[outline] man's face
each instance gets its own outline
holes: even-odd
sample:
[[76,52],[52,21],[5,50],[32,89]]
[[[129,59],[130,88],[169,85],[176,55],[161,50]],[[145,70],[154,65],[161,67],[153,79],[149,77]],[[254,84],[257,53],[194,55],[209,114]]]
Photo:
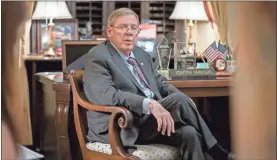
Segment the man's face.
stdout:
[[107,27],[107,34],[109,38],[116,47],[122,52],[126,55],[130,55],[129,54],[133,49],[135,46],[137,36],[139,32],[139,26],[138,21],[134,15],[128,15],[124,16],[121,16],[116,18],[115,23]]

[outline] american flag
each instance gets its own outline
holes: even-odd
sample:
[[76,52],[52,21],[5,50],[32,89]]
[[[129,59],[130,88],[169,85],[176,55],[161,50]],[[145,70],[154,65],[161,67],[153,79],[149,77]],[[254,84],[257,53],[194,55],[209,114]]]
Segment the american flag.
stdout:
[[203,53],[204,57],[205,56],[209,62],[213,62],[217,57],[218,56],[218,52],[216,44],[216,41],[214,41]]
[[217,48],[216,41],[214,41],[203,53],[203,54],[207,59],[208,61],[212,63],[215,59],[219,57],[225,59],[226,57],[229,53],[229,52],[228,48],[223,45],[220,42]]
[[227,47],[227,46],[220,43],[219,42],[218,49],[219,53],[218,54],[220,55],[217,55],[221,58],[226,59],[226,56],[229,55],[229,47]]

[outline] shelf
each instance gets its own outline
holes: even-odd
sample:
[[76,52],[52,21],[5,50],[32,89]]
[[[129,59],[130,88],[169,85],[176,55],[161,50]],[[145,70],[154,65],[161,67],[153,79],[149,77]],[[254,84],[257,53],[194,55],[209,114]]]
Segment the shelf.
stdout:
[[90,2],[77,2],[76,4],[76,8],[78,6],[85,6],[89,5]]
[[140,15],[141,9],[141,2],[137,1],[116,1],[114,2],[115,4],[115,9],[118,9],[124,7],[132,9],[138,16],[140,21],[141,19],[141,13]]
[[153,1],[149,3],[149,23],[158,25],[157,26],[157,31],[158,35],[164,34],[162,35],[164,35],[168,33],[169,32],[173,32],[175,28],[174,20],[169,20],[169,16],[170,16],[174,9],[175,5],[176,2],[168,1]]
[[91,17],[87,14],[77,14],[76,17],[80,18],[78,17],[82,18],[86,18],[89,17],[87,18]]
[[165,2],[159,1],[155,1],[153,2],[154,1],[150,2],[150,6],[163,5],[164,3]]
[[[80,26],[81,24],[84,25],[89,21],[86,20],[79,20],[78,22]],[[93,22],[92,20],[92,25],[102,25],[104,24],[97,22]]]
[[88,6],[76,6],[76,10],[90,10],[90,7]]
[[[139,17],[140,22],[144,17],[143,21],[152,24],[156,24],[158,28],[157,29],[157,34],[167,34],[167,32],[171,32],[175,30],[175,25],[174,20],[170,20],[169,17],[173,11],[175,6],[176,1],[151,1],[146,3],[139,1],[118,1],[108,2],[109,4],[108,6],[105,2],[99,1],[77,1],[75,6],[76,12],[76,19],[78,19],[79,27],[84,27],[88,21],[92,21],[92,25],[93,33],[99,34],[103,34],[107,21],[108,16],[113,10],[124,7],[132,9]],[[140,8],[145,6],[147,3],[147,10]]]
[[162,16],[153,16],[155,17],[151,16],[150,15],[150,19],[153,20],[163,20],[165,18]]
[[165,23],[165,25],[174,26],[175,26],[175,23]]
[[161,20],[149,20],[149,23],[158,24],[163,24],[163,21]]
[[103,30],[102,25],[103,27],[102,19],[103,15],[102,14],[103,6],[103,2],[99,1],[88,1],[90,2],[78,1],[80,2],[76,2],[76,7],[75,5],[76,13],[76,19],[78,19],[78,27],[86,27],[86,23],[89,21],[93,22],[92,23],[92,25],[91,25],[93,33],[102,34]]
[[164,10],[163,7],[150,7],[150,10],[157,11],[163,11]]
[[124,7],[129,8],[129,2],[127,1],[116,1],[115,4],[115,9],[118,9]]

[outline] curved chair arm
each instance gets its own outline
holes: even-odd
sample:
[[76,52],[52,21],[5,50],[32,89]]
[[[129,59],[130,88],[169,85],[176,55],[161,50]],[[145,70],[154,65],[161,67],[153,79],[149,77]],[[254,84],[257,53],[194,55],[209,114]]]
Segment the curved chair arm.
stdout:
[[[116,118],[118,122],[117,122],[119,127],[122,129],[124,129],[131,128],[133,124],[133,116],[131,112],[125,107],[117,106],[113,106],[97,105],[93,104],[89,101],[82,98],[83,97],[78,97],[79,99],[79,105],[80,105],[84,108],[88,110],[99,112],[111,113],[113,118]],[[111,123],[111,120],[115,120],[114,119],[110,119],[110,121]]]
[[120,138],[118,130],[118,126],[122,129],[124,129],[131,128],[133,124],[133,116],[131,112],[126,108],[125,107],[113,106],[95,105],[88,101],[83,99],[80,97],[79,105],[88,110],[102,112],[111,113],[111,117],[109,121],[108,133],[109,135],[109,142],[111,146],[113,156],[114,155],[126,156],[127,154],[123,148]]
[[[116,155],[126,157],[131,157],[136,158],[131,155],[125,152],[125,151],[121,142],[119,134],[119,128],[124,129],[131,128],[133,124],[133,116],[131,112],[125,107],[117,106],[109,106],[99,105],[93,104],[84,97],[86,96],[81,96],[80,91],[78,84],[78,79],[79,81],[82,76],[82,71],[78,71],[78,72],[75,71],[68,75],[71,84],[73,93],[74,113],[74,117],[76,118],[75,123],[79,118],[79,114],[77,113],[79,105],[83,108],[93,111],[111,113],[111,117],[109,121],[108,136],[109,134],[109,142],[111,146],[112,151],[112,155]],[[85,141],[78,138],[81,144],[79,144],[85,146]],[[77,126],[76,127],[77,131],[82,129],[77,129],[81,125]]]

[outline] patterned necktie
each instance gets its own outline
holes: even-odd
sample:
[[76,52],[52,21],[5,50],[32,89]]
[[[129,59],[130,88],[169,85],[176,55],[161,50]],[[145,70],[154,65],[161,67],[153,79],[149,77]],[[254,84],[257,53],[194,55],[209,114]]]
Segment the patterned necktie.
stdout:
[[137,62],[134,58],[130,57],[129,57],[127,61],[127,62],[133,66],[134,66],[135,69],[139,77],[146,85],[152,92],[153,90],[152,89],[147,82],[144,75],[139,66]]

